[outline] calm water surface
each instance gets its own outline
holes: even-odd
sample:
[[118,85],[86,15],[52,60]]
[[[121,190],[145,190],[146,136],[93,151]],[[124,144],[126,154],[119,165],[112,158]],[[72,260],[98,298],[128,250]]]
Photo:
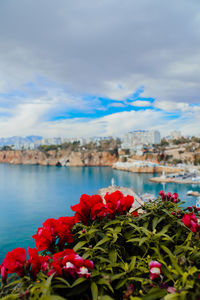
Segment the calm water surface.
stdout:
[[12,165],[0,164],[0,245],[0,264],[7,251],[17,247],[34,247],[34,241],[31,237],[48,217],[56,218],[67,215],[69,216],[73,214],[69,206],[79,202],[80,195],[84,193],[91,194],[95,194],[100,188],[109,186],[113,177],[116,184],[134,188],[139,193],[151,193],[157,195],[160,190],[164,189],[165,191],[178,192],[182,200],[187,201],[188,206],[195,204],[195,198],[186,196],[187,190],[196,190],[200,192],[200,186],[181,185],[170,183],[164,185],[150,182],[148,180],[153,174],[137,174],[121,171],[114,170],[108,167],[53,167]]

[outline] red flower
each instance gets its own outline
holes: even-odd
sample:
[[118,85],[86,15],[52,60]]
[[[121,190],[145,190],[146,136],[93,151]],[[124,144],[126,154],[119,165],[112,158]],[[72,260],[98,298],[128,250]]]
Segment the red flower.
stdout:
[[192,207],[187,207],[187,210],[191,211],[189,212],[193,211],[193,208]]
[[72,254],[76,254],[76,252],[72,249],[66,249],[63,251],[61,251],[53,255],[53,260],[55,261],[59,261],[61,263],[63,258],[68,255]]
[[50,271],[49,269],[48,276],[49,276],[54,273],[55,273],[55,276],[62,276],[63,274],[62,267],[63,269],[63,258],[71,254],[75,254],[74,250],[70,249],[64,249],[66,250],[57,253],[53,255],[53,262],[51,262],[50,267]]
[[39,251],[46,250],[52,251],[52,250],[56,244],[57,246],[57,244],[61,247],[63,247],[65,243],[71,243],[74,241],[72,232],[71,231],[72,226],[73,228],[74,222],[74,217],[61,217],[57,220],[52,218],[53,219],[48,219],[43,223],[43,227],[39,228],[37,232],[37,234],[33,235],[34,240],[35,238],[36,247],[37,247]]
[[96,219],[97,218],[101,218],[107,216],[108,214],[110,218],[112,218],[117,214],[125,214],[131,207],[135,199],[131,196],[126,196],[125,198],[121,192],[117,190],[118,191],[116,191],[112,193],[107,193],[104,198],[107,204],[103,203],[103,202],[102,198],[98,195],[90,196],[83,194],[80,199],[80,203],[71,207],[72,210],[76,212],[74,217],[76,223],[81,221],[84,225],[88,225],[88,222]]
[[139,216],[138,211],[133,211],[131,214],[132,216],[137,217]]
[[73,277],[76,277],[76,275],[78,271],[76,267],[73,263],[69,262],[66,262],[65,267],[64,265],[63,269],[65,273],[65,276],[69,276],[69,275]]
[[90,195],[83,194],[80,199],[80,203],[71,207],[72,211],[74,211],[76,212],[74,218],[75,216],[75,222],[79,222],[81,221],[84,225],[88,225],[88,221],[90,220],[91,215],[91,210],[95,205],[99,203],[103,203],[103,202],[102,198],[98,195],[88,196]]
[[155,261],[151,261],[149,264],[150,270],[150,279],[153,280],[159,277],[160,277],[161,271],[161,264],[159,262]]
[[120,200],[124,197],[122,193],[118,190],[112,193],[109,193],[107,192],[104,198],[106,202],[106,204],[109,209],[111,213],[115,215],[115,213],[118,208],[120,204]]
[[75,222],[74,216],[70,217],[66,216],[64,217],[60,217],[58,220],[59,223],[63,225],[68,226],[69,230],[70,229],[74,226]]
[[79,277],[84,276],[88,278],[90,276],[89,269],[92,270],[94,266],[93,262],[89,260],[85,260],[80,256],[70,249],[67,249],[63,251],[53,255],[53,261],[50,265],[50,269],[48,273],[48,275],[55,273],[55,276],[63,276],[68,277],[66,276]]
[[163,202],[166,201],[170,201],[174,203],[178,203],[180,201],[178,197],[178,195],[179,194],[175,193],[172,195],[169,191],[166,195],[163,190],[159,192],[159,196],[160,195]]
[[195,233],[195,232],[200,230],[200,225],[198,225],[198,221],[195,214],[191,212],[192,213],[186,214],[184,215],[182,219],[182,221],[186,227],[188,227],[191,231]]
[[47,250],[51,251],[52,246],[53,238],[50,231],[41,227],[42,228],[38,228],[37,232],[38,233],[32,236],[35,240],[36,246],[38,250],[38,251]]
[[165,196],[165,194],[163,190],[162,189],[159,193],[159,196],[161,196],[161,199],[164,200]]
[[84,266],[87,267],[87,268],[92,270],[94,267],[94,263],[91,261],[86,259],[84,262]]
[[120,214],[124,214],[125,213],[131,209],[132,205],[134,202],[134,197],[129,195],[126,196],[121,199],[120,198],[120,203],[118,208],[117,210]]
[[1,271],[2,281],[5,282],[6,282],[7,276],[7,274],[17,273],[20,277],[23,277],[25,273],[26,254],[26,250],[23,248],[16,248],[9,252],[7,253],[5,258],[4,258],[3,262],[0,267]]
[[5,284],[7,279],[7,275],[8,273],[4,265],[3,266],[3,262],[0,266],[1,276],[2,280],[3,281],[1,282]]
[[49,256],[40,256],[38,253],[37,249],[32,249],[28,247],[28,252],[30,260],[29,259],[31,266],[31,270],[30,272],[33,278],[35,278],[37,274],[40,270],[45,271],[46,271],[48,267],[48,263],[50,258]]
[[104,217],[108,214],[109,210],[109,209],[106,208],[105,204],[102,203],[98,203],[94,205],[91,210],[91,219],[93,220],[97,218],[99,219],[100,218]]

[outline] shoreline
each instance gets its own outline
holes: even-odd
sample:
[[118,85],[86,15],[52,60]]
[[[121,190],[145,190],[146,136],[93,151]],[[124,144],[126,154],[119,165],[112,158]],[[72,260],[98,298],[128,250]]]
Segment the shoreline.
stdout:
[[153,178],[149,179],[149,181],[159,183],[171,183],[186,184],[200,184],[200,181],[195,181],[197,182],[190,180],[179,180],[174,178],[170,178],[156,177],[151,177]]

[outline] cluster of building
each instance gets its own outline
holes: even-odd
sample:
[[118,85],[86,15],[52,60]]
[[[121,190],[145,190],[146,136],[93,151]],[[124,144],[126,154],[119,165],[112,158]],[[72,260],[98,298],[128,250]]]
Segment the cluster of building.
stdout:
[[7,142],[4,141],[2,144],[0,142],[0,147],[3,148],[8,145],[11,149],[16,150],[33,150],[38,148],[39,146],[44,145],[60,145],[66,143],[70,143],[79,142],[80,146],[83,146],[90,143],[94,143],[98,146],[102,140],[108,140],[114,138],[111,136],[107,137],[96,137],[76,138],[63,138],[59,137],[49,138],[45,138],[37,137],[39,138],[33,141],[29,141],[28,137],[23,139],[15,138],[17,139],[11,138],[11,140],[7,139]]
[[153,145],[160,144],[161,140],[161,136],[159,131],[155,130],[148,130],[150,131],[144,130],[138,130],[130,132],[126,134],[125,134],[122,140],[121,148],[124,149],[128,149],[132,152],[140,152],[144,147]]
[[[1,147],[7,145],[14,150],[36,149],[42,145],[60,145],[64,143],[68,143],[79,142],[81,146],[91,143],[96,143],[98,146],[100,143],[100,141],[104,140],[115,139],[111,136],[107,137],[92,137],[70,138],[60,138],[62,137],[46,138],[38,137],[31,136],[30,138],[28,137],[24,138],[16,137],[5,139],[4,138],[0,139],[0,144]],[[161,133],[157,130],[137,130],[126,133],[121,139],[121,149],[128,149],[132,152],[137,152],[146,147],[159,144],[161,143]],[[181,132],[176,130],[171,132],[170,136],[165,137],[167,138],[177,138],[181,137]],[[3,140],[3,143],[1,143],[1,140]]]

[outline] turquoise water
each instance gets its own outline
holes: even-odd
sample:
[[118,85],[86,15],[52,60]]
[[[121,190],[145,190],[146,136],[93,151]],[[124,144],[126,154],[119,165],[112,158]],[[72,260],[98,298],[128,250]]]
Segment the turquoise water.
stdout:
[[173,192],[178,192],[182,200],[187,201],[188,206],[195,204],[195,198],[186,196],[187,190],[198,190],[200,193],[200,187],[188,185],[180,185],[171,183],[163,185],[149,182],[148,180],[153,174],[135,174],[127,172],[114,170],[108,167],[53,167],[13,165],[0,164],[0,222],[0,264],[7,251],[17,247],[34,247],[34,243],[32,236],[47,218],[51,217],[56,218],[67,215],[73,215],[69,206],[79,202],[80,195],[84,193],[95,194],[100,188],[109,186],[113,177],[116,184],[134,188],[139,193],[152,193],[156,195],[162,189]]

